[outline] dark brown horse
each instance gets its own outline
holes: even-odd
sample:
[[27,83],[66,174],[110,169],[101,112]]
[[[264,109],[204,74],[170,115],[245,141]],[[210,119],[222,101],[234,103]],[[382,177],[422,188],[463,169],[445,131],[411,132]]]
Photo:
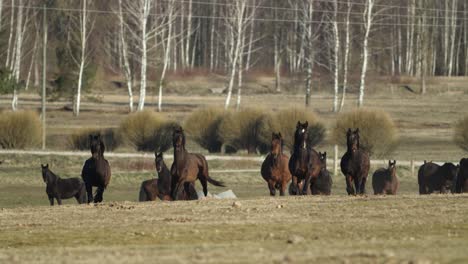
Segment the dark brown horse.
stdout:
[[[370,164],[369,156],[364,150],[360,149],[359,128],[352,132],[349,128],[346,135],[347,139],[347,149],[346,153],[342,157],[340,165],[342,173],[345,177],[346,183],[346,188],[348,195],[365,194],[365,187],[368,175]],[[355,188],[353,188],[352,184],[354,181]]]
[[[158,178],[143,181],[140,188],[139,201],[154,201],[159,198],[160,200],[167,201],[172,201],[171,185],[172,179],[171,174],[164,161],[162,152],[158,153],[155,152],[155,160],[156,170],[158,174]],[[194,187],[192,183],[190,186],[190,191],[189,195],[186,195],[185,191],[179,195],[178,200],[194,200],[199,198]]]
[[79,204],[86,203],[86,191],[84,182],[79,178],[73,178],[63,179],[58,176],[51,171],[48,164],[44,165],[41,164],[42,174],[43,179],[46,184],[46,192],[48,196],[51,207],[54,205],[54,199],[58,200],[57,201],[58,205],[62,205],[62,199],[67,199],[75,197]]
[[468,158],[462,158],[460,161],[459,165],[459,169],[457,174],[455,187],[454,190],[455,193],[461,193],[468,192]]
[[305,195],[311,193],[314,185],[320,172],[321,166],[318,154],[310,145],[309,147],[307,142],[308,132],[308,124],[307,120],[304,124],[298,121],[296,128],[294,139],[293,153],[289,161],[289,169],[292,175],[292,182],[290,188],[290,194],[294,195],[300,194]]
[[387,169],[383,168],[380,168],[374,172],[372,179],[372,184],[374,192],[374,195],[388,194],[389,195],[395,195],[399,187],[399,181],[396,175],[396,160],[393,161],[389,160]]
[[323,153],[319,152],[319,158],[321,166],[320,172],[315,185],[313,186],[312,190],[312,194],[317,195],[330,195],[333,182],[332,178],[328,170],[327,169],[327,154],[328,153],[324,152]]
[[86,161],[83,167],[81,176],[85,183],[88,197],[88,203],[93,202],[93,197],[92,188],[93,186],[97,187],[97,192],[94,198],[94,203],[98,203],[103,201],[103,194],[105,189],[109,183],[111,176],[111,171],[110,166],[108,162],[104,157],[105,146],[101,139],[100,135],[89,135],[90,143],[90,148],[92,157],[87,160]]
[[430,194],[435,191],[439,191],[441,193],[445,193],[452,189],[452,185],[456,180],[458,169],[459,168],[452,163],[445,163],[441,166],[435,163],[425,161],[423,165],[419,168],[418,173],[419,194]]
[[205,197],[208,194],[207,183],[208,182],[216,186],[225,187],[225,186],[222,182],[212,179],[209,175],[208,168],[208,164],[205,157],[203,155],[190,153],[186,150],[185,145],[186,139],[182,127],[174,128],[173,135],[174,161],[171,167],[172,182],[171,186],[173,199],[177,199],[182,187],[183,187],[186,193],[190,193],[190,183],[194,183],[198,179],[202,186]]
[[262,164],[261,169],[261,174],[267,183],[270,191],[270,196],[275,196],[277,188],[280,192],[280,196],[284,196],[287,185],[291,180],[291,175],[289,171],[288,165],[289,157],[283,153],[283,140],[281,134],[272,133],[271,150],[267,156]]

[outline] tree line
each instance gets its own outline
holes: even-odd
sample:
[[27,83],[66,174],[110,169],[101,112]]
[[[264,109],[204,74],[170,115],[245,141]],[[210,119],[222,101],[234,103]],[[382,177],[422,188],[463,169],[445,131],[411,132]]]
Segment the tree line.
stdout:
[[[343,107],[348,86],[353,85],[359,88],[358,106],[363,105],[366,88],[366,74],[371,67],[374,74],[415,76],[422,80],[422,93],[426,92],[424,79],[428,76],[451,76],[468,75],[468,5],[467,1],[449,0],[287,0],[134,0],[0,0],[0,51],[3,55],[0,61],[0,93],[12,95],[12,110],[17,108],[19,90],[41,86],[41,68],[47,66],[47,80],[53,80],[53,88],[48,90],[49,96],[66,97],[72,100],[74,114],[79,115],[82,92],[88,89],[99,67],[123,77],[127,92],[129,111],[143,110],[149,81],[155,84],[158,94],[158,110],[161,111],[166,76],[169,71],[189,71],[200,68],[225,75],[226,108],[241,106],[243,75],[254,69],[270,69],[276,79],[276,91],[281,92],[281,77],[285,74],[298,74],[304,81],[305,105],[309,105],[313,76],[324,75],[333,81],[332,90],[334,95],[333,110],[338,111]],[[359,79],[351,83],[350,74],[359,75]],[[46,57],[40,56],[44,47],[47,53]]]

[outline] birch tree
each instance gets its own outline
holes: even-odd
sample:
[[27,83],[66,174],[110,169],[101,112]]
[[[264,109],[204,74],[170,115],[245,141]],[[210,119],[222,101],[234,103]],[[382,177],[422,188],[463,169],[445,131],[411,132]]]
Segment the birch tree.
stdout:
[[72,57],[78,66],[78,76],[76,92],[74,96],[73,109],[73,114],[78,117],[80,112],[81,99],[81,95],[83,84],[83,75],[85,67],[88,65],[90,53],[88,47],[88,41],[94,25],[94,21],[90,16],[89,11],[88,0],[81,0],[81,10],[79,13],[79,20],[78,22],[79,34],[77,38],[79,42],[79,51],[78,57],[77,59],[71,51]]
[[339,63],[340,49],[340,39],[338,25],[338,0],[334,0],[333,5],[333,17],[332,22],[334,41],[334,94],[333,107],[333,111],[336,112],[338,111],[338,104],[339,82],[339,69],[340,61]]
[[163,36],[165,39],[162,40],[166,42],[164,49],[164,53],[162,73],[161,74],[159,83],[158,102],[158,111],[161,112],[162,110],[162,94],[163,86],[165,81],[165,77],[168,65],[170,59],[171,43],[173,42],[173,38],[172,34],[173,32],[172,28],[174,23],[173,19],[174,15],[175,4],[175,0],[169,0],[167,3],[167,22],[164,24],[167,25],[167,36]]
[[[15,50],[15,57],[13,65],[13,77],[18,84],[20,81],[20,76],[22,56],[23,36],[24,36],[23,23],[24,8],[23,4],[23,0],[19,0],[18,7],[18,15],[16,23],[16,37]],[[13,93],[12,106],[12,110],[15,111],[17,110],[18,100],[18,92],[15,86]]]
[[133,94],[133,77],[132,70],[130,66],[129,57],[129,50],[126,35],[124,16],[122,9],[122,0],[119,0],[119,9],[117,14],[119,19],[119,28],[120,48],[120,52],[122,56],[123,67],[124,75],[126,80],[128,96],[129,110],[132,113],[134,109]]
[[340,106],[340,111],[342,111],[344,106],[346,94],[346,90],[348,85],[348,70],[351,44],[350,39],[350,16],[352,8],[352,5],[351,0],[347,0],[347,10],[346,14],[345,31],[345,44],[344,59],[343,66],[344,64],[343,77],[343,81],[342,96]]
[[226,86],[227,94],[225,102],[225,109],[228,109],[230,104],[236,73],[239,58],[242,51],[241,50],[243,44],[242,37],[244,33],[245,25],[245,17],[247,2],[247,0],[235,0],[232,5],[227,6],[227,14],[225,20],[227,30],[227,34],[229,34],[229,43],[226,43],[228,47],[229,65],[228,80]]
[[368,52],[369,54],[368,46],[368,42],[369,36],[373,21],[373,11],[375,0],[366,0],[366,2],[363,14],[364,30],[364,34],[362,52],[362,64],[360,82],[359,91],[358,106],[362,108],[363,104],[365,91],[365,82],[367,70],[368,62]]

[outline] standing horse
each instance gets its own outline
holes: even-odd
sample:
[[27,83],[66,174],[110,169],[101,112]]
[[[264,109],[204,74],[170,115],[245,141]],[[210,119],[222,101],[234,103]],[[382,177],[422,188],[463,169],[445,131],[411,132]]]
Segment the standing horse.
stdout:
[[457,182],[457,174],[459,168],[452,163],[445,163],[441,166],[435,163],[425,161],[423,165],[419,168],[418,173],[419,194],[430,194],[435,191],[439,191],[441,193],[445,193],[450,190],[452,190],[452,183]]
[[171,187],[174,199],[177,199],[182,185],[188,195],[190,192],[190,183],[194,183],[198,178],[203,188],[204,195],[207,196],[208,192],[207,187],[207,182],[208,182],[216,186],[225,187],[223,183],[215,180],[210,177],[208,171],[208,164],[205,157],[203,155],[190,153],[185,149],[185,136],[182,127],[174,128],[173,135],[174,161],[171,167],[172,182]]
[[459,193],[468,192],[468,158],[462,158],[460,161],[459,165],[459,169],[456,178],[455,188],[453,188],[455,193]]
[[[347,134],[347,151],[343,156],[340,164],[342,173],[344,174],[346,182],[346,188],[348,195],[361,194],[365,194],[365,187],[368,175],[370,164],[369,156],[364,150],[360,149],[359,128],[352,132],[349,128]],[[353,188],[352,183],[354,180],[355,189]]]
[[110,166],[108,162],[104,157],[105,146],[101,139],[100,135],[89,135],[90,143],[90,148],[92,157],[85,161],[85,163],[83,167],[81,176],[85,183],[88,197],[88,204],[93,200],[92,188],[93,186],[97,187],[97,192],[94,198],[94,203],[98,203],[103,201],[103,194],[105,189],[109,183],[111,176],[111,171]]
[[58,205],[62,205],[62,199],[67,199],[75,197],[78,203],[81,204],[86,202],[86,192],[85,185],[80,178],[73,178],[63,179],[58,176],[51,171],[48,164],[44,165],[41,164],[42,174],[43,179],[46,184],[46,192],[48,196],[51,206],[55,205],[54,204],[54,197],[57,201]]
[[[164,161],[162,152],[158,153],[155,152],[155,164],[158,175],[158,179],[152,179],[143,181],[140,188],[139,201],[153,201],[158,198],[164,201],[171,201],[172,199],[171,186],[172,178],[171,174]],[[191,183],[190,188],[190,192],[187,196],[184,191],[177,199],[184,200],[193,200],[198,199],[194,186]]]
[[276,195],[276,189],[279,189],[280,193],[280,196],[284,196],[287,185],[290,180],[291,182],[291,175],[289,171],[288,166],[289,157],[283,154],[283,140],[281,134],[272,133],[271,150],[267,156],[262,164],[261,169],[261,174],[263,178],[267,182],[271,197]]
[[389,160],[387,169],[380,168],[373,173],[372,182],[372,186],[374,191],[374,195],[385,194],[392,195],[396,195],[399,186],[399,182],[396,173],[396,160],[393,161]]
[[313,187],[320,172],[321,166],[318,153],[308,145],[307,136],[308,138],[308,124],[307,120],[304,124],[298,121],[296,128],[294,139],[293,153],[289,161],[289,169],[292,175],[292,181],[290,189],[290,194],[300,194],[305,195],[311,193]]

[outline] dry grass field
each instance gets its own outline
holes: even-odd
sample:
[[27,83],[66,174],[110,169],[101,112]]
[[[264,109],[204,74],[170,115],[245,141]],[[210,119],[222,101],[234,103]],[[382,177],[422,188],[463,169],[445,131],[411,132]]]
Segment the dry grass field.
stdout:
[[[466,263],[468,240],[468,195],[417,195],[417,180],[408,167],[398,166],[397,173],[401,182],[399,196],[373,196],[369,180],[367,197],[348,197],[345,193],[344,177],[340,174],[333,176],[332,196],[326,197],[270,197],[266,184],[260,176],[260,163],[256,161],[209,161],[211,176],[226,183],[226,189],[208,185],[210,192],[215,193],[230,189],[238,196],[237,200],[209,199],[185,202],[136,202],[141,181],[155,176],[154,162],[152,158],[109,158],[113,175],[109,187],[104,194],[105,203],[98,205],[76,205],[75,200],[67,200],[62,207],[49,207],[40,171],[40,163],[49,163],[51,170],[63,177],[79,177],[85,158],[44,155],[0,154],[0,263],[276,263]],[[449,83],[439,80],[429,82],[431,90],[424,96],[407,92],[399,86],[370,90],[365,102],[366,107],[383,109],[390,114],[398,126],[401,142],[390,158],[398,160],[428,160],[457,162],[465,154],[452,143],[452,124],[468,111],[468,95],[464,80],[456,80]],[[81,115],[76,118],[64,108],[66,100],[48,103],[48,150],[67,150],[67,136],[78,128],[117,127],[127,112],[125,91],[103,91],[84,98]],[[164,114],[180,123],[194,109],[205,106],[222,106],[226,97],[206,92],[193,92],[189,89],[202,89],[188,84],[174,81],[178,89],[164,97]],[[304,99],[297,90],[286,88],[285,94],[248,93],[243,98],[242,107],[258,107],[270,111],[293,107],[302,108]],[[330,129],[337,115],[331,112],[332,98],[326,91],[318,90],[313,93],[310,107]],[[20,108],[38,109],[40,105],[36,93],[20,95]],[[349,94],[344,111],[354,108],[356,94]],[[260,90],[271,84],[271,79],[266,79],[251,88]],[[326,140],[317,148],[332,153],[332,145]],[[149,94],[147,108],[155,108],[156,97]],[[0,107],[9,108],[9,97],[1,96]],[[189,140],[189,151],[206,152]],[[215,88],[218,84],[197,80],[199,86],[206,85]],[[128,146],[122,146],[117,152],[132,152]]]

